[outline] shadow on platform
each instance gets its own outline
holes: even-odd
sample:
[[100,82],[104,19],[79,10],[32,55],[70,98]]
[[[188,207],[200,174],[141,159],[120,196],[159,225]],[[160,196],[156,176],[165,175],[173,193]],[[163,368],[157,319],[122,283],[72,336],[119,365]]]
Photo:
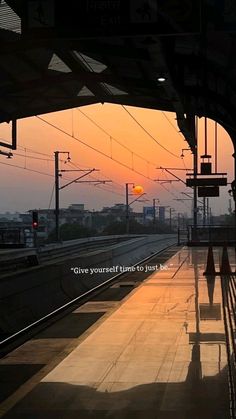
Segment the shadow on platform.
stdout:
[[[108,418],[115,419],[139,419],[143,418],[156,419],[229,419],[229,406],[226,383],[227,377],[227,368],[225,368],[216,376],[200,379],[201,369],[198,361],[192,361],[189,366],[188,375],[185,382],[177,383],[155,383],[140,385],[118,382],[110,384],[110,389],[102,392],[96,389],[96,383],[92,383],[88,386],[62,383],[41,383],[9,412],[3,417],[7,419],[96,419]],[[122,390],[126,385],[126,390]],[[197,349],[195,354],[197,358]]]

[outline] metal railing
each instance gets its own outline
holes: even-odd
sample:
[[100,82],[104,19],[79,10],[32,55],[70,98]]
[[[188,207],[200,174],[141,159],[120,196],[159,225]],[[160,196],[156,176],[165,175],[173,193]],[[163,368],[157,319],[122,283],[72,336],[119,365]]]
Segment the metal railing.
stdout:
[[16,248],[25,247],[25,234],[23,229],[21,228],[0,228],[0,248]]
[[129,241],[139,241],[148,237],[148,243],[169,238],[176,238],[176,235],[135,235],[116,235],[92,237],[72,240],[60,243],[56,243],[37,248],[9,249],[0,251],[0,274],[4,274],[10,271],[16,271],[17,269],[31,266],[35,266],[48,261],[54,261],[59,258],[67,257],[73,254],[88,252],[99,250]]
[[187,244],[188,240],[188,230],[186,229],[178,229],[178,245],[185,244]]
[[230,405],[230,411],[232,419],[236,417],[236,310],[236,278],[233,274],[232,276],[221,276],[221,282],[222,296],[224,321],[226,342],[228,365],[229,391]]
[[188,245],[206,245],[210,244],[217,245],[223,245],[225,242],[228,245],[236,245],[236,235],[235,226],[221,225],[213,225],[199,226],[195,229],[192,225],[188,227]]
[[54,259],[68,256],[76,252],[81,252],[90,251],[115,244],[119,243],[123,241],[132,239],[132,236],[120,236],[110,236],[92,237],[68,241],[69,242],[51,244],[47,246],[36,248],[9,249],[0,251],[0,273],[4,273],[29,266],[36,266],[43,262]]

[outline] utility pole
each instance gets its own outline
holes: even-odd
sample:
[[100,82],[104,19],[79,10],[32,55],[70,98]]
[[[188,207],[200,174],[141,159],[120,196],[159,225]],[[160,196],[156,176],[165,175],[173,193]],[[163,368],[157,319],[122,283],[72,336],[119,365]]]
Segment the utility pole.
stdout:
[[156,198],[154,198],[153,201],[153,223],[155,226],[156,222],[156,200],[159,204],[160,202],[160,200]]
[[207,218],[206,216],[208,226],[210,224],[209,221],[209,198],[207,198],[206,201],[206,210]]
[[[103,180],[97,179],[92,181],[88,181],[80,180],[81,179],[95,171],[99,170],[94,168],[93,169],[89,169],[81,170],[83,169],[64,170],[60,170],[59,167],[59,155],[62,154],[67,154],[67,160],[70,161],[70,156],[69,152],[60,151],[56,151],[55,153],[54,151],[55,159],[55,223],[56,241],[59,242],[60,240],[60,225],[59,221],[60,209],[59,192],[63,189],[74,183],[90,183],[101,184],[99,183],[105,184],[109,182],[113,182],[110,180]],[[82,175],[81,175],[75,179],[70,181],[62,186],[60,187],[59,179],[62,175],[61,172],[86,172]]]
[[169,215],[170,213],[169,217],[169,221],[170,231],[172,228],[172,209],[170,206],[170,209],[169,212],[170,210]]
[[210,225],[214,224],[213,219],[213,217],[211,207],[209,209]]
[[206,197],[203,197],[203,226],[207,225],[206,224]]
[[171,183],[175,181],[183,183],[186,187],[186,185],[185,181],[171,171],[172,170],[180,170],[185,171],[190,169],[175,168],[171,168],[161,167],[162,166],[155,168],[159,170],[165,171],[169,174],[175,178],[176,179],[164,179],[162,180],[158,179],[154,179],[154,181],[159,182],[167,183]]
[[170,231],[172,228],[172,217],[174,211],[175,213],[175,209],[174,209],[170,207],[169,217],[169,221]]
[[59,155],[62,154],[67,154],[67,160],[70,161],[70,156],[69,152],[60,151],[56,151],[54,152],[55,160],[55,227],[56,241],[59,242],[60,240],[60,236],[59,219],[60,211],[59,192],[60,188],[59,179],[61,175],[60,173],[59,166]]
[[193,171],[195,184],[193,188],[193,229],[194,237],[196,237],[197,231],[198,208],[197,204],[198,202],[197,198],[198,190],[196,185],[198,169],[198,120],[196,115],[194,119],[195,133],[195,145],[193,151]]
[[[131,204],[139,200],[140,200],[141,197],[145,195],[145,193],[139,192],[137,192],[141,194],[139,196],[129,203],[129,185],[133,185],[133,189],[135,189],[135,187],[134,183],[127,183],[125,184],[126,202],[126,234],[129,234],[129,208]],[[143,191],[143,188],[142,189]]]
[[55,157],[55,224],[56,240],[57,242],[60,240],[59,227],[59,185],[59,175],[60,177],[59,170],[59,151],[57,151],[54,153]]
[[[194,185],[193,190],[193,220],[194,234],[196,237],[197,225],[197,216],[198,210],[197,201],[198,203],[197,196],[197,187],[198,186]],[[198,164],[197,145],[195,145],[193,156],[193,167],[194,179],[196,182],[197,176]],[[196,142],[197,140],[197,135],[196,137]]]
[[178,211],[178,231],[180,228],[180,213]]

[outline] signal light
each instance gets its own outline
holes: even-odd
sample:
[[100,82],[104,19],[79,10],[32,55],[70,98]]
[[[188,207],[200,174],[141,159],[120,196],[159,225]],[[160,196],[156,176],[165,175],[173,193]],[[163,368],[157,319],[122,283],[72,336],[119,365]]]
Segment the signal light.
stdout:
[[32,214],[32,225],[33,229],[37,229],[38,227],[38,213],[37,211],[33,211]]

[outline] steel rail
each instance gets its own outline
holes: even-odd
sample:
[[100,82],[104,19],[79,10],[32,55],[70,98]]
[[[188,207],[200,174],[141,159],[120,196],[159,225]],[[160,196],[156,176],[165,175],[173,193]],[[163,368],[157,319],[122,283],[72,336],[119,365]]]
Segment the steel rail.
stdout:
[[[31,331],[38,326],[42,325],[45,322],[52,319],[67,309],[75,305],[75,303],[79,302],[87,297],[91,296],[97,291],[102,291],[109,287],[110,284],[122,276],[129,272],[124,271],[106,280],[100,284],[82,294],[68,302],[69,303],[64,304],[46,315],[35,321],[23,328],[9,336],[8,336],[0,342],[0,349],[4,348],[3,347],[12,343],[27,333]],[[135,267],[144,263],[152,259],[156,256],[162,253],[168,249],[172,247],[177,245],[177,243],[172,243],[162,249],[139,261],[131,266]]]

